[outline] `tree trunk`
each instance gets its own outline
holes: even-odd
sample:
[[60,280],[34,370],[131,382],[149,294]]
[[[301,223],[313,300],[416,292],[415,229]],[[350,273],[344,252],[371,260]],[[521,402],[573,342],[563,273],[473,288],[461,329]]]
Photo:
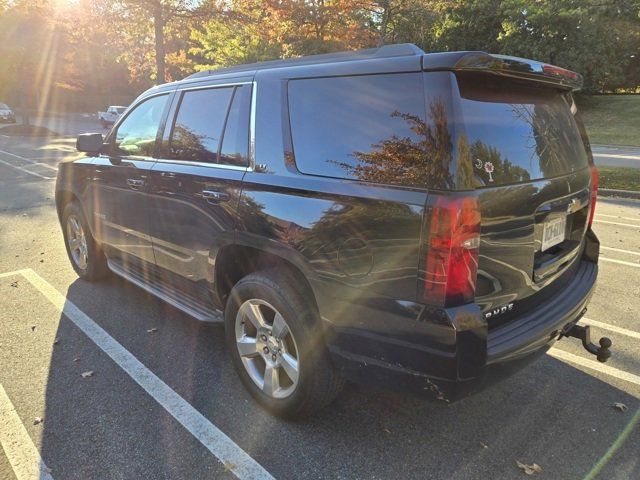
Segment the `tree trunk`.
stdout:
[[165,83],[165,59],[166,51],[165,53],[164,30],[165,22],[162,5],[159,1],[155,6],[154,11],[154,17],[155,49],[156,70],[157,84],[161,84]]

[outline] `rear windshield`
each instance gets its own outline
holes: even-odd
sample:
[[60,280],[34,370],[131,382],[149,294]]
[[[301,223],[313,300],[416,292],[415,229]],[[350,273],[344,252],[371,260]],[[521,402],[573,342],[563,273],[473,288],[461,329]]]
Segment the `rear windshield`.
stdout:
[[473,172],[473,186],[478,187],[514,183],[563,175],[588,166],[587,156],[579,131],[568,104],[560,92],[549,89],[527,87],[508,82],[493,81],[489,83],[486,78],[460,75],[457,80],[460,92],[459,113],[455,127],[458,135],[458,159],[460,163],[458,171]]
[[126,109],[126,107],[116,107],[116,112],[119,114],[123,114]]

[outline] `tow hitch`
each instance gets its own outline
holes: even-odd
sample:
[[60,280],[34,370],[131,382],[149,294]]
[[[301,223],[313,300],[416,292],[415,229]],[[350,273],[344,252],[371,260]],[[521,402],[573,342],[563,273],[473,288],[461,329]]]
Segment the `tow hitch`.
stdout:
[[580,339],[584,348],[591,354],[596,356],[598,361],[604,363],[610,358],[611,354],[610,348],[612,345],[612,341],[606,337],[599,338],[599,347],[590,341],[590,327],[575,324],[561,335],[567,337],[572,337]]

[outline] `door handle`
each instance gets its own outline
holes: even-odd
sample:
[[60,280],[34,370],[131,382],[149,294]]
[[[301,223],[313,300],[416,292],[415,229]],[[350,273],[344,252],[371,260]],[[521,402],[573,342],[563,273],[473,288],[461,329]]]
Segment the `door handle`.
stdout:
[[135,189],[139,188],[143,186],[145,182],[141,179],[128,178],[126,181],[129,187]]
[[222,202],[228,201],[231,197],[225,192],[221,192],[215,191],[203,190],[201,193],[202,197],[210,204],[216,204]]

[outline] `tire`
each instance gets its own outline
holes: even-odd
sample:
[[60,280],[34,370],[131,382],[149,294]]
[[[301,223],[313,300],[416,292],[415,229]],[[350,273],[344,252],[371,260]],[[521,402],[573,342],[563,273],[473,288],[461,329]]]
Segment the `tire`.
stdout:
[[[258,403],[272,414],[287,418],[300,418],[309,416],[332,402],[341,390],[343,382],[331,362],[324,342],[319,314],[313,303],[295,281],[295,275],[275,269],[253,273],[243,278],[233,287],[225,308],[225,335],[233,363],[244,385]],[[269,331],[262,336],[256,326],[254,315],[246,315],[256,307],[261,314]],[[266,375],[268,362],[271,366],[270,372],[277,372],[273,375]],[[287,329],[282,329],[282,322],[276,319],[279,313]],[[296,360],[297,374],[292,366],[292,356]],[[264,381],[266,377],[272,378],[271,382]],[[251,342],[252,337],[256,339],[255,346]],[[241,356],[240,347],[246,353]],[[282,353],[275,352],[281,347]],[[263,384],[259,385],[261,375]],[[277,384],[279,389],[271,388]],[[260,338],[266,336],[266,342]]]
[[63,235],[68,256],[72,266],[80,278],[90,281],[95,281],[104,278],[109,272],[104,254],[95,240],[94,240],[83,212],[80,206],[76,201],[72,201],[65,206],[62,216],[62,225]]

